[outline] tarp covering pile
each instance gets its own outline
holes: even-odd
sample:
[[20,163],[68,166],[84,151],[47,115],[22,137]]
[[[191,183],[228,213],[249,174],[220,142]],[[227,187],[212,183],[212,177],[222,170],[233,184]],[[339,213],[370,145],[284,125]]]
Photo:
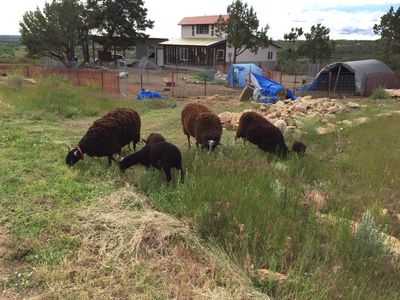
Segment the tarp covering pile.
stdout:
[[[316,76],[315,80],[309,85],[301,89],[304,90],[328,90],[329,88],[338,92],[348,92],[358,94],[364,96],[369,96],[376,88],[380,87],[391,88],[391,89],[400,88],[400,85],[396,75],[387,65],[380,61],[373,59],[358,61],[339,62],[331,63],[323,68]],[[332,76],[328,76],[330,72]]]
[[137,95],[136,94],[136,99],[138,100],[149,99],[156,98],[161,99],[165,99],[165,97],[161,96],[158,92],[154,91],[145,90],[143,87]]
[[286,88],[282,85],[276,82],[254,73],[251,73],[252,82],[255,87],[253,94],[253,98],[258,102],[267,103],[274,103],[280,100],[288,99],[295,100],[296,97],[291,90]]
[[249,75],[252,73],[258,74],[259,75],[263,75],[263,70],[256,65],[254,64],[232,64],[229,68],[227,74],[227,78],[226,78],[228,86],[234,88],[244,88],[247,84],[247,80],[249,79]]

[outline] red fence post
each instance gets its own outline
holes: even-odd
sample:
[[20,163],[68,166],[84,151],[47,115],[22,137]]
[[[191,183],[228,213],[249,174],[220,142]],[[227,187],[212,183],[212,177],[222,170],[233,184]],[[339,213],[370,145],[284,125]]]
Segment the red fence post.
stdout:
[[102,93],[104,93],[104,71],[101,71],[101,81]]
[[174,97],[174,71],[172,71],[171,80],[171,97]]
[[116,78],[117,78],[117,82],[118,94],[120,94],[120,80],[119,73],[118,71]]

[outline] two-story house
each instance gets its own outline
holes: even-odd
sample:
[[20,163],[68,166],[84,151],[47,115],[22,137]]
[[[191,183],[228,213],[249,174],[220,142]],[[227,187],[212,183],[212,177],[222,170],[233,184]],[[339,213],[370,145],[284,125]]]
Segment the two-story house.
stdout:
[[[181,26],[181,38],[164,42],[160,44],[163,48],[163,64],[166,66],[211,67],[218,69],[227,67],[233,60],[233,49],[228,47],[226,37],[217,37],[216,32],[216,25],[219,15],[212,15],[214,16],[185,17],[177,24]],[[273,44],[266,48],[259,48],[257,52],[253,53],[249,50],[245,51],[236,58],[236,63],[253,63],[271,68],[275,67],[276,61],[276,54],[279,46]],[[229,15],[222,15],[227,19]]]

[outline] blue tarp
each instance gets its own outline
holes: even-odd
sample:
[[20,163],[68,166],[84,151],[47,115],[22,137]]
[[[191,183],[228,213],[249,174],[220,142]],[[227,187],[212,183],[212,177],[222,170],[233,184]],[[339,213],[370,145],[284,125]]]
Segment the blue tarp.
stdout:
[[254,73],[259,75],[263,75],[263,72],[261,68],[254,64],[232,64],[229,68],[227,74],[227,78],[226,78],[228,86],[234,88],[244,88],[247,84],[246,80],[247,81],[250,73]]
[[140,92],[136,95],[136,99],[139,100],[155,98],[164,99],[166,98],[162,96],[157,92],[155,91],[149,91],[142,88]]
[[315,79],[311,84],[307,85],[306,85],[303,87],[296,88],[296,91],[301,92],[301,91],[314,90],[317,86],[317,82]]
[[[266,78],[260,75],[252,73],[251,75],[252,79],[252,82],[255,87],[253,94],[254,99],[259,102],[268,103],[274,103],[279,100],[278,93],[285,87],[280,84],[276,82]],[[284,98],[294,100],[297,98],[290,89],[287,88],[286,97]]]

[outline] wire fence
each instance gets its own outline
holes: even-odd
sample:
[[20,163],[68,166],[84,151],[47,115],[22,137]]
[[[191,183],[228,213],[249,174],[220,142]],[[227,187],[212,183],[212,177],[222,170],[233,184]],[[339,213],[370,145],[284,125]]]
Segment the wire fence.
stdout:
[[239,92],[226,86],[226,74],[216,73],[211,69],[195,70],[173,68],[175,69],[150,69],[128,68],[126,77],[120,79],[121,90],[129,97],[134,96],[142,89],[156,91],[162,96],[178,98],[184,98],[200,96],[223,95],[233,95]]
[[[81,86],[90,84],[99,86],[102,92],[117,94],[134,99],[141,89],[155,91],[164,97],[181,98],[190,98],[202,96],[230,95],[235,96],[241,93],[240,89],[228,87],[225,74],[210,68],[196,69],[168,68],[148,68],[128,67],[124,61],[118,61],[113,69],[109,68],[105,69],[91,68],[90,69],[49,67],[5,65],[0,65],[0,73],[7,73],[18,72],[27,77],[33,77],[52,74],[68,78],[74,85]],[[340,73],[340,82],[337,71],[324,74],[312,91],[308,90],[301,92],[297,90],[313,83],[318,68],[313,65],[302,64],[295,67],[280,67],[276,70],[263,69],[264,76],[292,90],[296,94],[307,94],[336,97],[343,94],[350,95],[355,94],[355,87],[354,74],[347,74],[343,69]]]
[[117,70],[89,69],[69,68],[48,68],[37,66],[29,66],[7,65],[0,65],[0,73],[4,74],[18,73],[28,78],[32,78],[49,75],[58,75],[69,79],[71,83],[77,86],[96,85],[101,88],[101,91],[107,93],[120,94],[120,84],[119,80],[120,74]]

